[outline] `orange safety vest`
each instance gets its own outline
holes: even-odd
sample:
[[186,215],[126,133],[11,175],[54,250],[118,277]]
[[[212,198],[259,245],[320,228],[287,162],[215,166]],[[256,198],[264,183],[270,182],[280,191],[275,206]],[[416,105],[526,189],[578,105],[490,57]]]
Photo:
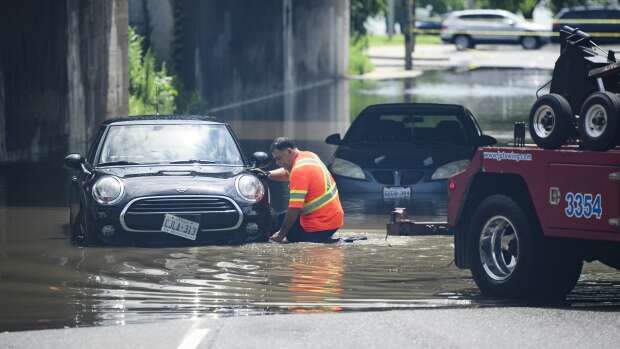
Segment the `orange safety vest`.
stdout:
[[298,157],[296,158],[289,176],[290,184],[290,191],[289,208],[301,208],[300,224],[306,232],[314,232],[339,229],[343,225],[344,219],[344,213],[339,198],[336,183],[326,167],[316,154],[308,151],[300,151]]

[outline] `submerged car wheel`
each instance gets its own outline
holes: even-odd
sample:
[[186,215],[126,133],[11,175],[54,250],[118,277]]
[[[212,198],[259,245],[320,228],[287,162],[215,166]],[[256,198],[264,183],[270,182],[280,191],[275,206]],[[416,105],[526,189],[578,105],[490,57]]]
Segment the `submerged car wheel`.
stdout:
[[530,135],[537,145],[546,149],[552,149],[559,148],[567,139],[571,135],[572,117],[572,111],[570,105],[566,99],[558,94],[548,94],[540,97],[534,104],[530,112],[529,121],[529,125]]
[[514,298],[563,298],[575,285],[581,272],[582,261],[572,252],[561,249],[544,239],[536,224],[516,202],[504,195],[494,195],[487,198],[479,205],[474,214],[469,231],[470,264],[473,277],[484,296]]
[[526,36],[521,38],[520,43],[521,41],[521,45],[524,49],[529,50],[538,49],[540,46],[540,42],[538,38],[536,37],[530,36]]
[[606,92],[595,92],[588,97],[582,106],[579,123],[579,130],[580,138],[585,148],[593,150],[606,150],[615,146],[616,136],[619,131],[618,122],[620,111],[620,97],[614,93]]

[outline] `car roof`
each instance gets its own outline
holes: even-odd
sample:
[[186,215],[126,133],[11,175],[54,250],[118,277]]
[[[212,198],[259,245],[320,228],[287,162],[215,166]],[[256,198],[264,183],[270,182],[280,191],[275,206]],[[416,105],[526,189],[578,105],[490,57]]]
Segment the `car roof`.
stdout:
[[582,6],[577,6],[564,8],[559,11],[557,15],[557,17],[559,17],[567,13],[576,12],[601,11],[599,10],[613,10],[620,11],[620,6],[614,5],[596,5],[586,6],[580,5]]
[[101,125],[119,125],[142,124],[162,124],[195,123],[205,124],[226,125],[226,123],[216,121],[214,117],[202,115],[138,115],[136,116],[128,116],[109,119],[104,121]]
[[450,13],[450,16],[460,16],[464,15],[481,14],[506,14],[513,15],[514,17],[515,14],[505,10],[499,9],[474,9],[470,10],[466,10],[454,11]]
[[377,104],[371,105],[365,108],[362,113],[370,111],[386,109],[392,110],[401,108],[404,109],[441,109],[449,111],[465,112],[463,111],[467,109],[464,106],[456,104],[432,103],[385,103],[381,104]]

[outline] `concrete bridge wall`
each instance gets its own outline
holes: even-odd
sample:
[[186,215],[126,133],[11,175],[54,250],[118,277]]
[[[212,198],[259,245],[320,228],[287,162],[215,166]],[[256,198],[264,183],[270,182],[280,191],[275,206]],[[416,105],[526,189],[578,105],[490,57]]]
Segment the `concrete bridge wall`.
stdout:
[[100,1],[96,0],[18,0],[5,3],[0,14],[0,162],[15,161],[59,161],[65,153],[70,151],[83,152],[98,123],[111,116],[126,114],[128,101],[127,48],[127,2],[123,0]]

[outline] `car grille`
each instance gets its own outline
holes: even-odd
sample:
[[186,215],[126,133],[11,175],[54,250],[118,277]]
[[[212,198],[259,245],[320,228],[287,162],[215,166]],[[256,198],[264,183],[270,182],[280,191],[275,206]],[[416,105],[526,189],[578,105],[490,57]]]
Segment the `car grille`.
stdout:
[[377,171],[372,171],[372,174],[376,181],[384,185],[401,185],[406,186],[415,184],[422,179],[424,175],[423,171],[410,170],[406,170],[398,171],[400,174],[400,183],[396,183],[396,171],[388,170],[379,170]]
[[160,231],[166,214],[171,214],[200,223],[200,231],[229,230],[238,228],[242,219],[242,213],[236,204],[229,198],[217,196],[166,196],[162,197],[147,197],[134,200],[125,207],[121,216],[121,222],[126,230],[133,231]]

